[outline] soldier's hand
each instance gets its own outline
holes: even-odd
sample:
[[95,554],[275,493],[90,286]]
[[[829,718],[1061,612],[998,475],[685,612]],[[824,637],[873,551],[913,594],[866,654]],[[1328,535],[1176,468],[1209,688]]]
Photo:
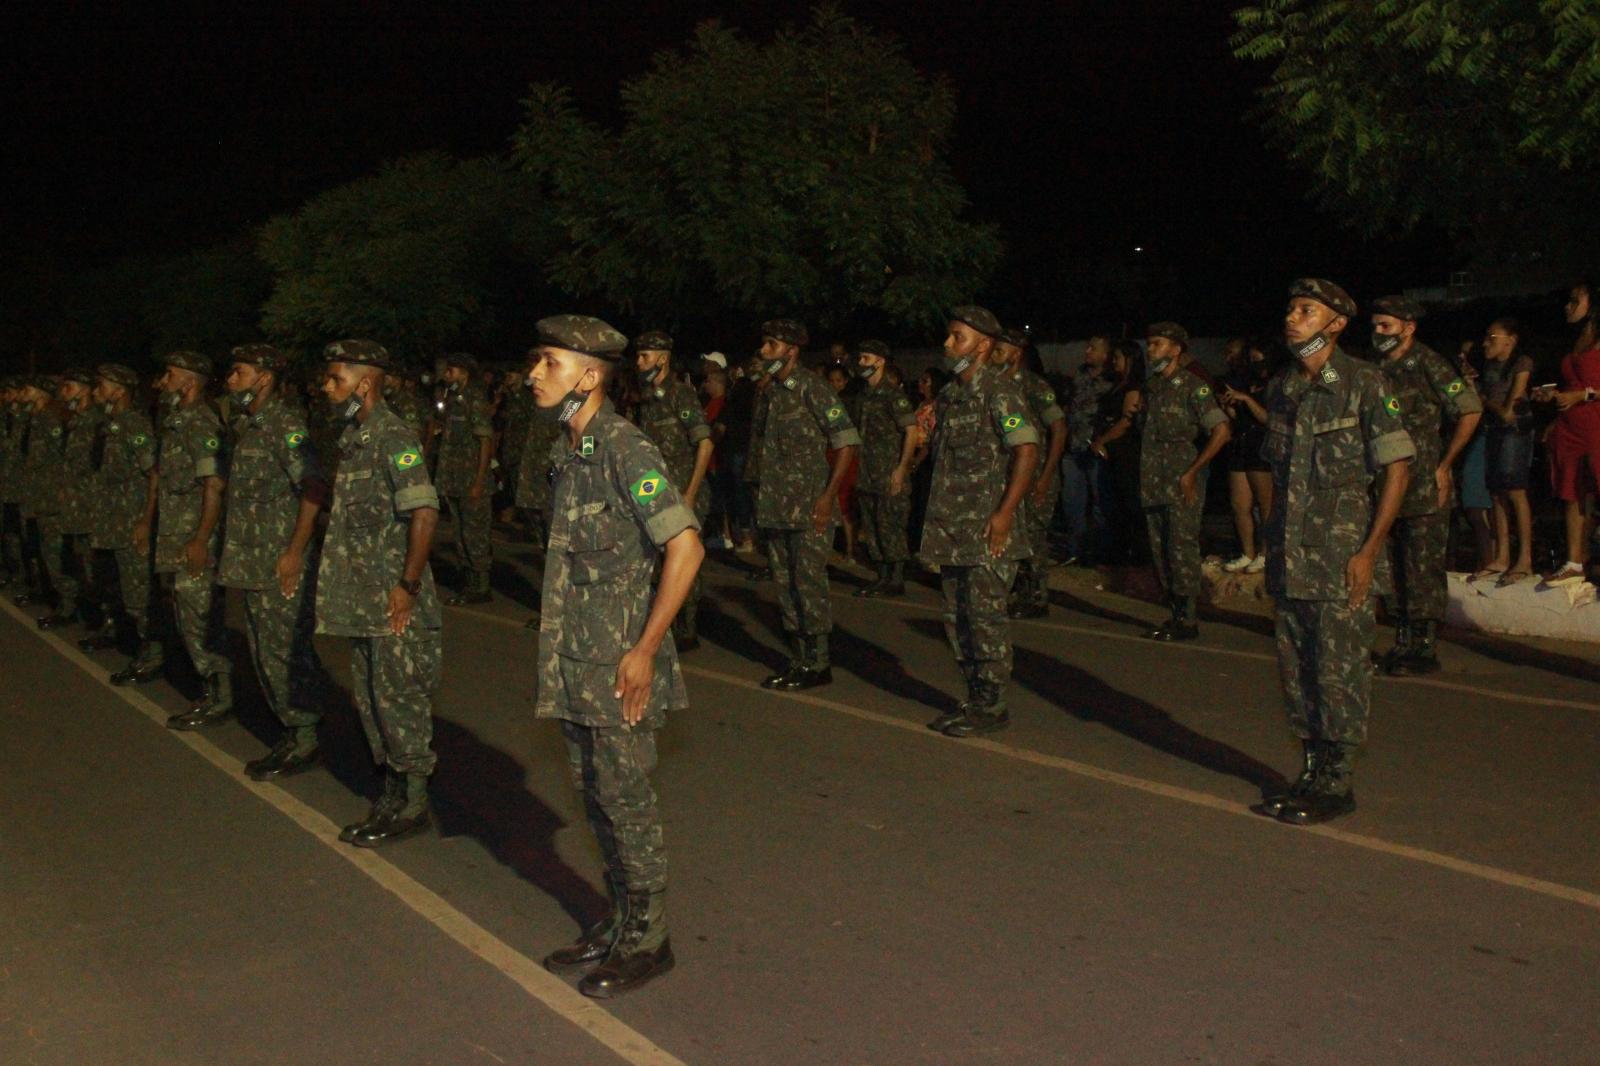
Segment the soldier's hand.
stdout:
[[1436,471],[1437,495],[1437,507],[1441,510],[1446,510],[1450,499],[1453,482],[1453,473],[1450,466],[1441,464]]
[[906,492],[906,472],[904,468],[898,466],[892,471],[889,483],[889,495],[896,498]]
[[1368,595],[1373,577],[1375,561],[1372,556],[1359,551],[1349,559],[1346,570],[1348,597],[1348,606],[1352,609],[1362,606]]
[[614,696],[621,701],[624,720],[630,726],[637,724],[644,716],[653,682],[654,672],[654,656],[635,645],[620,661],[614,682]]
[[1193,471],[1189,471],[1180,476],[1179,484],[1185,503],[1192,506],[1198,501],[1198,495],[1197,476]]
[[1014,523],[1014,515],[1000,511],[995,511],[985,524],[985,535],[991,556],[998,557],[1006,550]]
[[814,532],[822,534],[827,531],[831,523],[833,503],[830,497],[823,495],[814,504],[812,514]]
[[189,541],[185,546],[184,550],[185,566],[190,577],[197,577],[204,573],[209,562],[209,556],[206,543],[198,539]]
[[302,553],[286,551],[278,558],[275,569],[281,592],[286,599],[292,598],[299,584],[304,561]]
[[402,635],[408,627],[411,620],[415,600],[407,590],[397,585],[389,592],[387,611],[389,627],[392,633],[397,636]]

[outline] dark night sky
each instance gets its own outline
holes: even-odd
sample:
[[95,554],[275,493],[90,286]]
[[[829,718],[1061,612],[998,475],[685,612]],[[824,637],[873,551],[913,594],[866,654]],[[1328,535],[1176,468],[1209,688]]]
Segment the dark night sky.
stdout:
[[[601,119],[614,114],[617,85],[661,47],[683,42],[699,20],[715,16],[757,37],[807,16],[808,3],[618,3],[562,4],[285,3],[234,15],[51,5],[13,19],[8,68],[12,158],[5,241],[12,263],[51,257],[66,269],[136,251],[175,251],[220,242],[386,160],[433,147],[467,155],[505,149],[530,81],[553,80],[572,86],[583,109]],[[1377,248],[1361,243],[1306,205],[1303,179],[1284,168],[1246,117],[1261,72],[1227,56],[1229,3],[972,3],[943,16],[930,4],[878,1],[847,4],[848,12],[903,39],[919,68],[948,75],[958,90],[960,115],[952,160],[979,216],[1000,223],[1011,254],[987,299],[1013,310],[1022,299],[1048,305],[1051,280],[1064,262],[1096,262],[1143,245],[1153,269],[1179,280],[1149,317],[1184,317],[1201,329],[1247,329],[1281,305],[1282,285],[1296,273],[1326,273],[1368,297],[1377,289],[1439,282],[1452,267],[1448,252],[1419,238]]]

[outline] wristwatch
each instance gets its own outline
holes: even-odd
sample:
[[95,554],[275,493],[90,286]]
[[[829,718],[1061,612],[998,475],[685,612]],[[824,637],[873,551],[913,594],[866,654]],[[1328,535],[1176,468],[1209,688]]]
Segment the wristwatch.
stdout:
[[398,583],[398,587],[403,589],[414,598],[420,595],[420,591],[422,586],[420,579],[408,581],[402,578]]

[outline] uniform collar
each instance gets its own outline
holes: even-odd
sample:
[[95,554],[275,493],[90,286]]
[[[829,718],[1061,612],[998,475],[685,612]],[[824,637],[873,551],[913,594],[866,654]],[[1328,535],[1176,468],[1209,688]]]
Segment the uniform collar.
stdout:
[[590,419],[575,445],[569,448],[569,453],[572,457],[587,463],[598,462],[603,446],[603,442],[611,420],[617,417],[611,401],[607,396],[599,408]]

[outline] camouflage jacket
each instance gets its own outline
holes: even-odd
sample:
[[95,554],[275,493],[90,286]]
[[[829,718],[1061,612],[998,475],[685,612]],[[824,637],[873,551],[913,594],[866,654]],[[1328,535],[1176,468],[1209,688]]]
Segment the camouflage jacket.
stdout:
[[133,528],[142,517],[148,502],[150,472],[157,467],[157,442],[149,418],[139,409],[131,407],[110,417],[106,424],[101,459],[96,475],[96,488],[101,500],[91,541],[95,548],[114,549],[133,547]]
[[1143,506],[1177,505],[1183,502],[1179,479],[1199,455],[1196,439],[1228,419],[1218,405],[1210,384],[1184,366],[1169,376],[1152,376],[1146,380],[1143,393],[1144,415],[1140,456],[1140,495]]
[[223,586],[245,589],[266,589],[276,586],[276,562],[290,541],[298,516],[302,490],[307,477],[321,477],[303,413],[275,394],[255,414],[241,414],[234,422],[235,434],[227,465],[226,526],[218,578]]
[[[1041,441],[1037,429],[1030,423],[1026,400],[1017,382],[1007,376],[979,371],[967,383],[955,377],[942,389],[936,401],[936,422],[931,453],[932,475],[923,528],[921,557],[934,565],[979,565],[991,559],[984,533],[986,523],[1002,501],[1008,484],[1012,448]],[[1030,555],[1029,539],[1015,529],[1002,558],[1019,559]]]
[[1020,386],[1027,404],[1030,419],[1039,434],[1039,450],[1036,470],[1041,468],[1046,460],[1047,443],[1051,426],[1065,418],[1065,413],[1059,405],[1054,389],[1043,377],[1024,367],[1012,378]]
[[[710,438],[710,431],[693,387],[672,377],[666,382],[643,386],[636,414],[639,428],[658,448],[666,464],[665,471],[680,495],[685,491],[692,476],[699,442]],[[709,501],[709,492],[702,489],[696,502],[700,513]]]
[[26,417],[20,404],[13,404],[0,411],[0,503],[17,503],[20,498],[20,481],[25,469],[22,462],[22,446],[27,427]]
[[508,477],[515,478],[519,469],[522,452],[527,441],[536,406],[531,389],[524,386],[520,386],[507,391],[500,405],[499,416],[501,424],[500,443],[500,461]]
[[536,417],[530,423],[528,436],[524,442],[518,468],[515,501],[516,506],[532,511],[548,513],[550,483],[550,474],[563,429],[557,421]]
[[[1264,396],[1268,419],[1263,456],[1272,466],[1275,502],[1266,527],[1268,592],[1279,598],[1337,601],[1347,597],[1346,564],[1366,540],[1374,515],[1373,480],[1386,465],[1414,456],[1414,446],[1400,419],[1398,401],[1387,393],[1383,374],[1336,348],[1316,377],[1310,380],[1295,366],[1277,375]],[[1380,552],[1372,590],[1378,594],[1388,590],[1387,553]]]
[[62,452],[65,439],[65,428],[61,413],[48,404],[44,409],[30,413],[23,463],[21,510],[25,516],[54,516],[59,513]]
[[[224,475],[224,453],[220,420],[214,409],[202,399],[190,407],[180,408],[165,416],[159,446],[157,524],[154,569],[157,573],[176,572],[184,566],[184,549],[198,529],[202,517],[205,479]],[[214,541],[220,533],[220,529],[212,534]]]
[[389,378],[384,387],[384,398],[393,413],[405,423],[420,440],[427,423],[427,418],[417,385]]
[[768,413],[770,409],[772,388],[770,385],[758,386],[752,405],[752,415],[749,439],[750,443],[742,476],[743,482],[754,485],[760,482],[761,455]]
[[893,472],[900,463],[906,430],[916,424],[916,409],[903,391],[883,380],[876,386],[870,386],[859,396],[859,430],[862,441],[856,490],[863,493],[888,493]]
[[[428,476],[417,437],[384,402],[374,406],[365,423],[350,423],[339,438],[340,460],[317,579],[316,630],[320,633],[357,637],[386,636],[388,632],[388,596],[404,576],[411,513],[420,508],[439,508],[439,498]],[[441,627],[441,611],[430,567],[425,564],[411,624],[431,629]]]
[[445,496],[465,495],[477,477],[480,442],[493,436],[492,411],[488,396],[474,383],[461,388],[448,390],[441,401],[443,407],[436,415],[438,429],[435,480],[438,492]]
[[61,495],[60,512],[62,531],[69,534],[88,534],[94,530],[100,503],[96,489],[96,467],[107,419],[100,405],[89,405],[72,415],[67,426],[63,447],[60,489]]
[[[652,605],[652,574],[662,546],[687,529],[699,529],[698,522],[664,472],[665,462],[656,446],[606,402],[585,427],[577,449],[563,448],[551,490],[550,541],[544,570],[539,655],[538,716],[563,718],[592,726],[623,726],[620,702],[611,694],[616,664],[640,640]],[[656,653],[655,677],[643,727],[660,726],[665,712],[687,707],[687,695],[670,635]],[[593,692],[571,693],[562,681],[562,659],[599,666]]]
[[1092,373],[1087,366],[1081,366],[1072,379],[1072,388],[1066,412],[1068,424],[1067,448],[1069,452],[1086,452],[1094,437],[1101,399],[1113,388],[1113,382],[1100,373]]
[[1437,469],[1443,454],[1442,434],[1446,416],[1452,423],[1468,413],[1481,412],[1482,405],[1475,388],[1463,378],[1450,362],[1426,345],[1415,343],[1403,357],[1386,359],[1378,364],[1388,381],[1389,392],[1399,401],[1401,420],[1416,449],[1408,490],[1400,512],[1402,517],[1412,517],[1434,513],[1437,509]]
[[756,504],[757,525],[766,529],[809,529],[813,508],[831,477],[825,451],[861,444],[861,437],[850,421],[844,404],[818,375],[797,365],[783,382],[773,381],[762,421],[760,444],[760,479]]

